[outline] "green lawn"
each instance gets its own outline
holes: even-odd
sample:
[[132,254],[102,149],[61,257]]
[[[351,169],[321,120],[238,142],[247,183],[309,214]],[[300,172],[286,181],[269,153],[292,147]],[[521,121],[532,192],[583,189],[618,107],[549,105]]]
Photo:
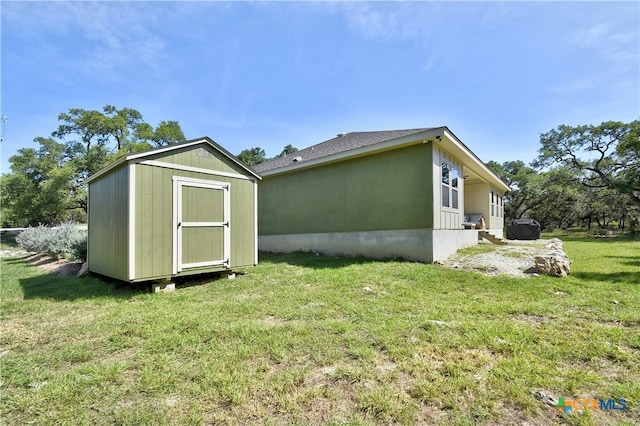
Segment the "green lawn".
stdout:
[[[212,278],[179,284],[175,293],[149,294],[139,287],[91,278],[78,279],[47,275],[17,259],[2,259],[1,316],[1,416],[4,424],[296,424],[551,424],[640,424],[640,240],[565,238],[565,250],[573,260],[571,276],[563,279],[491,277],[419,263],[336,258],[306,254],[277,255],[261,253],[261,264],[233,280]],[[626,399],[625,411],[592,411],[565,415],[531,395],[536,389],[554,397]]]

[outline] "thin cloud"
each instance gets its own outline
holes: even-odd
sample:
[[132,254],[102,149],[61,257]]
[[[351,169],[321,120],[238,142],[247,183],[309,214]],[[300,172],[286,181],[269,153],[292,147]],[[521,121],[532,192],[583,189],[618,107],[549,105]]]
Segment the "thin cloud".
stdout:
[[347,3],[343,9],[344,15],[353,30],[365,38],[380,40],[405,40],[414,39],[421,40],[433,34],[441,29],[439,16],[441,12],[440,7],[434,3],[401,2],[389,4],[385,3]]
[[632,31],[627,28],[620,30],[618,26],[610,22],[602,22],[590,27],[574,32],[568,41],[570,44],[580,48],[593,50],[608,60],[621,61],[633,61],[638,62],[638,45],[639,33],[638,29]]
[[[31,40],[38,49],[44,49],[54,53],[71,73],[89,74],[100,73],[99,77],[116,78],[125,63],[138,63],[151,70],[160,71],[164,53],[165,43],[158,37],[153,35],[147,26],[155,24],[157,15],[153,8],[138,4],[119,2],[96,3],[92,2],[66,2],[30,3],[8,3],[3,6],[3,26],[8,26],[15,37]],[[84,42],[85,48],[79,51],[65,52],[63,46],[58,45],[58,41],[69,37],[78,37]]]

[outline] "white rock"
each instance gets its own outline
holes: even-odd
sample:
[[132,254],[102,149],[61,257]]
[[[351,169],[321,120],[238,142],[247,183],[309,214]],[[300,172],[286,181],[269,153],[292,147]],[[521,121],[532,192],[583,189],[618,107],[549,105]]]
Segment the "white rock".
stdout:
[[566,277],[570,272],[570,267],[571,261],[565,253],[561,251],[555,250],[535,256],[534,260],[536,269],[538,273],[551,276],[560,277]]
[[77,275],[77,277],[83,277],[89,274],[88,266],[88,263],[86,262],[84,262],[81,267]]
[[563,241],[557,238],[552,238],[546,245],[546,246],[549,250],[558,251],[562,251],[563,249]]
[[448,326],[448,323],[444,322],[445,321],[435,320],[427,320],[426,322],[432,323],[438,325],[444,326]]

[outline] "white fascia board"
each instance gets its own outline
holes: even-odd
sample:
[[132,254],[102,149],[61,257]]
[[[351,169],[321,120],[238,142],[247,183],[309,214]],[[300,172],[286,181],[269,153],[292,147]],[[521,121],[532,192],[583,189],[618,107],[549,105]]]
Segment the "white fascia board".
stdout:
[[254,237],[254,265],[258,265],[258,184],[257,180],[253,180],[253,186],[254,190],[253,193],[254,201]]
[[190,186],[206,188],[210,188],[222,190],[229,190],[231,184],[228,182],[222,182],[210,180],[195,178],[180,176],[176,176],[172,176],[172,181],[177,181],[181,185],[186,186]]
[[127,235],[128,241],[128,272],[129,280],[134,280],[136,268],[135,262],[136,258],[135,244],[136,232],[135,226],[136,220],[136,212],[135,208],[136,202],[136,172],[135,174],[136,164],[129,164],[128,169],[128,184],[129,188],[128,201],[128,231]]
[[153,160],[142,160],[136,163],[138,164],[152,166],[177,170],[184,171],[194,172],[204,174],[238,179],[249,180],[254,179],[244,175],[202,168],[182,165]]
[[127,161],[127,156],[122,156],[124,157],[121,157],[117,160],[106,167],[100,170],[93,175],[89,177],[85,180],[85,184],[87,184],[96,179],[108,173],[121,165]]
[[506,192],[510,190],[510,187],[503,182],[500,178],[487,167],[485,163],[481,160],[452,133],[447,128],[444,132],[445,139],[442,142],[445,150],[451,151],[461,159],[464,167],[468,167],[481,177],[498,188]]
[[316,159],[294,163],[288,166],[263,172],[261,172],[262,176],[272,176],[306,168],[335,162],[358,157],[375,153],[426,142],[431,139],[444,134],[445,127],[431,129],[424,132],[413,134],[399,138],[385,141],[355,149],[341,152]]
[[165,147],[159,148],[154,149],[150,151],[143,151],[136,153],[127,154],[126,159],[127,161],[134,160],[139,158],[166,152],[167,151],[189,147],[198,144],[202,143],[206,143],[210,145],[206,139],[198,139],[188,143],[184,143],[173,145],[169,145]]

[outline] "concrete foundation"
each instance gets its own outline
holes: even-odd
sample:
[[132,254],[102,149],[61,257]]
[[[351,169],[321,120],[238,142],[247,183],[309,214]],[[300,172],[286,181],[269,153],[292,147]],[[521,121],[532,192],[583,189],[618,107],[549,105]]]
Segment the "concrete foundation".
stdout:
[[394,230],[359,232],[272,235],[265,235],[259,236],[259,249],[264,251],[277,252],[292,252],[296,251],[311,252],[317,252],[330,255],[355,256],[363,256],[373,258],[400,258],[427,263],[447,258],[459,249],[477,244],[478,240],[477,230],[448,230],[414,229],[412,230]]
[[457,252],[458,250],[478,244],[478,229],[472,229],[470,230],[432,230],[433,248],[433,253],[432,262],[435,261],[444,260]]

